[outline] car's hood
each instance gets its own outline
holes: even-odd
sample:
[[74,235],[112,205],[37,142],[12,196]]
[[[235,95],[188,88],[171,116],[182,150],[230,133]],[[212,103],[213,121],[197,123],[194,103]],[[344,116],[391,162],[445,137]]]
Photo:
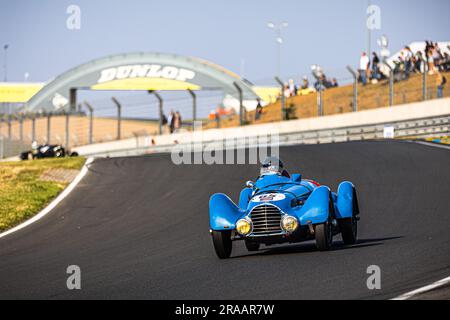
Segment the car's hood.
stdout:
[[285,212],[292,207],[293,200],[305,199],[309,196],[312,190],[306,185],[293,183],[291,184],[285,184],[271,187],[260,190],[252,197],[248,205],[247,211],[250,212],[254,207],[265,204],[270,204],[276,206]]

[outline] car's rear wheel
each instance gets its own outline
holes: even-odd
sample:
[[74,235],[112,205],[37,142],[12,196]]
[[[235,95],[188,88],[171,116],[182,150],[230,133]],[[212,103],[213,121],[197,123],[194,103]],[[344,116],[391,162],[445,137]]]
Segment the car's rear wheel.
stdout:
[[357,219],[354,217],[348,219],[344,219],[340,221],[340,226],[342,237],[344,244],[348,245],[352,245],[356,243],[357,241]]
[[231,256],[232,248],[231,231],[212,231],[212,236],[214,248],[217,255],[220,259],[227,259]]
[[249,240],[245,240],[245,245],[248,251],[251,252],[255,252],[259,250],[260,246],[260,244]]

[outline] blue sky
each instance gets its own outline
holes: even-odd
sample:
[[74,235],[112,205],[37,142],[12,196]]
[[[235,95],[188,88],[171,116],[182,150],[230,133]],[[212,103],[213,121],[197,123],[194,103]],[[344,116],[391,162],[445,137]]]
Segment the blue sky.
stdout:
[[[214,62],[239,73],[245,60],[245,77],[259,83],[271,78],[276,72],[276,48],[274,32],[266,27],[268,21],[288,21],[289,26],[284,33],[282,72],[284,76],[300,76],[309,72],[311,64],[319,63],[331,74],[342,74],[346,64],[356,65],[360,54],[366,47],[366,14],[367,0],[321,0],[309,1],[291,0],[277,1],[225,0],[221,1],[205,0],[176,1],[134,0],[0,0],[0,45],[9,44],[8,57],[8,77],[10,81],[23,81],[26,71],[30,74],[29,81],[45,81],[79,64],[109,54],[137,51],[155,51],[197,56]],[[392,51],[398,50],[406,43],[428,39],[443,41],[450,40],[449,0],[372,0],[373,4],[381,6],[382,30],[374,32],[373,47],[377,48],[375,39],[384,33],[390,37]],[[81,7],[81,30],[71,31],[66,28],[66,9],[71,3]],[[3,67],[0,74],[3,79]]]

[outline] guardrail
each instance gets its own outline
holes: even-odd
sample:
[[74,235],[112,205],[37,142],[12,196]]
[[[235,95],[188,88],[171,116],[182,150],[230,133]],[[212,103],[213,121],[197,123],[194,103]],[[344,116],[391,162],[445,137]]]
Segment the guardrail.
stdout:
[[[99,157],[107,156],[111,157],[140,155],[151,153],[163,153],[172,152],[174,148],[188,150],[190,145],[196,145],[195,151],[200,151],[197,144],[201,143],[201,148],[208,150],[218,150],[228,148],[227,141],[234,138],[236,148],[261,146],[267,143],[258,138],[272,134],[276,135],[276,144],[282,146],[298,144],[315,144],[388,138],[398,138],[402,139],[449,136],[450,98],[383,108],[321,117],[246,126],[236,128],[218,129],[179,133],[171,135],[137,135],[133,138],[97,144],[92,144],[71,149],[81,155]],[[6,150],[13,150],[9,145],[6,149],[3,144],[3,155]],[[14,141],[8,139],[9,144],[18,145]],[[8,156],[16,156],[19,152],[12,154],[8,151]],[[21,147],[30,149],[28,146]],[[393,129],[395,134],[391,135]]]
[[[244,148],[252,148],[276,144],[280,146],[286,146],[306,144],[320,144],[367,140],[386,139],[386,128],[394,128],[395,138],[401,139],[414,138],[423,138],[437,136],[449,135],[450,113],[449,115],[393,122],[371,125],[365,125],[342,128],[303,131],[280,134],[276,141],[269,140],[264,142],[258,141],[258,135],[236,138],[235,146],[239,149]],[[155,146],[149,146],[149,143],[136,142],[136,147],[89,153],[85,154],[86,156],[107,157],[137,156],[139,155],[161,153],[169,153],[175,150],[189,150],[191,143],[168,144]],[[227,150],[227,139],[216,140],[202,141],[202,150]],[[142,137],[145,139],[150,139],[150,137]]]

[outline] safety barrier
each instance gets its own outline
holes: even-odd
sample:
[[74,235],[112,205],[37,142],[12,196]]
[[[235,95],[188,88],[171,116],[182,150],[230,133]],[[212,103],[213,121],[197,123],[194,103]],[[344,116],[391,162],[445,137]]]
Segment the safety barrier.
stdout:
[[81,155],[103,157],[131,156],[155,153],[165,153],[182,148],[188,149],[189,145],[201,143],[202,149],[215,150],[226,149],[229,139],[235,139],[235,145],[241,148],[255,147],[260,144],[259,137],[263,137],[270,133],[277,135],[277,141],[263,141],[268,144],[276,143],[282,146],[301,144],[317,144],[376,139],[393,138],[407,139],[449,135],[450,99],[437,100],[399,106],[324,117],[242,127],[236,128],[209,130],[199,132],[160,136],[145,136],[120,141],[82,147],[74,149]]

